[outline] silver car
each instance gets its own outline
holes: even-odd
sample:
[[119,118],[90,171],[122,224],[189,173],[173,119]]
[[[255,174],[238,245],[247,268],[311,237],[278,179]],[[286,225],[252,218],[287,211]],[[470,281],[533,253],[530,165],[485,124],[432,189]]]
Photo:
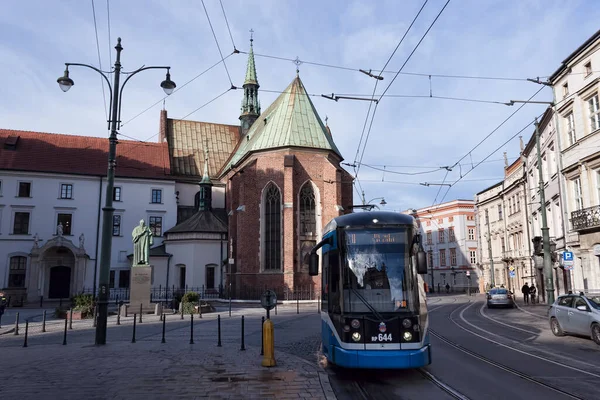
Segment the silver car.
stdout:
[[487,294],[487,308],[498,307],[511,307],[511,308],[515,307],[514,300],[511,292],[504,288],[492,288]]
[[563,336],[568,333],[572,334],[590,336],[600,346],[600,295],[587,296],[582,294],[578,295],[571,294],[558,297],[549,309],[550,326],[552,331],[555,336]]

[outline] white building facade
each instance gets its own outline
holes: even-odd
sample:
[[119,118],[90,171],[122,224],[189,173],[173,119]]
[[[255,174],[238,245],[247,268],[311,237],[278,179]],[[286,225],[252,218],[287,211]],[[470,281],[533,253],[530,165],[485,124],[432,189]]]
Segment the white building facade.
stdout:
[[[15,301],[38,301],[42,296],[46,299],[68,298],[83,291],[92,292],[94,285],[98,286],[100,241],[106,186],[107,139],[29,132],[0,130],[0,244],[0,288]],[[166,145],[119,141],[116,176],[113,197],[114,216],[113,220],[110,286],[114,288],[129,288],[130,263],[127,257],[132,251],[131,231],[143,219],[155,234],[153,246],[161,246],[165,230],[176,223],[175,181],[168,176],[168,165],[161,162],[161,154],[166,151]]]
[[448,286],[448,290],[466,292],[470,286],[471,290],[479,289],[480,284],[480,273],[476,267],[478,258],[477,241],[478,234],[475,221],[474,202],[470,200],[455,200],[431,207],[418,209],[412,212],[419,224],[424,243],[424,248],[427,253],[429,274],[428,284],[433,291],[446,291]]
[[564,189],[563,198],[565,209],[564,219],[569,222],[565,224],[566,242],[566,249],[574,252],[575,264],[572,273],[573,290],[600,290],[600,95],[599,91],[600,71],[600,30],[566,58],[560,67],[549,79],[553,87],[558,123],[560,154],[561,182]]

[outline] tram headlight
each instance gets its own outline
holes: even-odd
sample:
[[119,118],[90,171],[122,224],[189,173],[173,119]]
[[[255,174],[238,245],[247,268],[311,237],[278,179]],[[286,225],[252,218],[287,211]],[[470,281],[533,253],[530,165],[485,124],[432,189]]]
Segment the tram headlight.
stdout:
[[412,321],[410,319],[406,318],[402,321],[402,326],[406,329],[410,328],[412,325]]
[[416,324],[413,326],[413,330],[416,332],[419,332],[420,328],[418,324]]
[[350,326],[348,325],[344,325],[343,329],[345,333],[346,332],[349,332],[350,330]]
[[357,329],[360,327],[360,321],[356,319],[355,319],[351,321],[351,324],[352,328]]
[[352,335],[352,340],[356,342],[360,341],[361,337],[360,333],[356,332],[355,331]]
[[411,341],[413,336],[411,332],[407,331],[406,330],[403,334],[403,339],[406,341]]

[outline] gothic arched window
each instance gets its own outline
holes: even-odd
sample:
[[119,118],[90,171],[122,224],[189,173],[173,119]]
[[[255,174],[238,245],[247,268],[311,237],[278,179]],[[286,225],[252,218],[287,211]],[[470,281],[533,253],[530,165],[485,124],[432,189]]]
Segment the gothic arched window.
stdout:
[[281,194],[279,190],[272,182],[265,191],[264,196],[264,242],[264,270],[277,270],[281,268]]
[[299,216],[300,230],[300,235],[316,235],[316,228],[315,195],[311,184],[308,181],[302,188],[300,192]]

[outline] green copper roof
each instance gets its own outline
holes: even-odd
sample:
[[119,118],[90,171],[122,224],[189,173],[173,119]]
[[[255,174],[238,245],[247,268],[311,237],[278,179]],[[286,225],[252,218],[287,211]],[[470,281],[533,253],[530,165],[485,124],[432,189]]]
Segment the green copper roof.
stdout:
[[330,134],[320,118],[299,77],[296,77],[284,91],[254,123],[240,144],[226,169],[236,165],[245,155],[251,152],[268,149],[284,147],[302,147],[329,150],[335,152],[338,156],[342,157]]
[[252,39],[251,41],[250,50],[248,56],[247,69],[245,77],[244,85],[249,84],[253,84],[258,85],[258,81],[257,76],[255,64],[253,48],[252,43]]

